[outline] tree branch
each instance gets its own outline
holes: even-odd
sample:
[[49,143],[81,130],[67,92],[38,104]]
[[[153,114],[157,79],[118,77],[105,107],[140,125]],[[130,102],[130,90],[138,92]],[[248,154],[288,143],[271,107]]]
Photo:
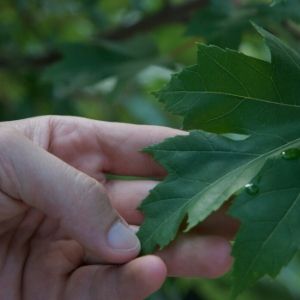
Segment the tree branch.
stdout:
[[[176,6],[165,5],[163,9],[151,15],[145,17],[138,22],[128,27],[119,27],[107,32],[96,35],[99,38],[103,38],[111,40],[123,40],[131,37],[137,34],[150,31],[162,25],[173,23],[180,23],[188,21],[196,10],[206,6],[210,0],[192,0]],[[11,60],[0,58],[0,68],[19,68],[26,67],[41,68],[58,61],[63,57],[58,51],[52,51],[42,56],[36,57],[29,57],[19,60]]]
[[130,26],[126,27],[120,27],[113,30],[97,36],[113,40],[120,40],[128,38],[138,33],[142,33],[146,31],[150,31],[158,27],[166,24],[175,23],[180,23],[188,21],[191,17],[193,13],[197,10],[206,6],[209,2],[209,0],[194,0],[183,4],[175,6],[166,6],[160,11],[152,15],[148,16],[144,18],[140,21]]
[[19,59],[13,59],[0,57],[0,68],[13,68],[19,70],[25,67],[29,66],[33,68],[38,68],[46,66],[55,62],[56,62],[62,58],[62,54],[57,51],[53,51],[37,57],[27,57]]
[[282,22],[282,26],[293,36],[295,40],[300,41],[300,31],[299,26],[296,25],[292,22],[288,20],[286,20]]

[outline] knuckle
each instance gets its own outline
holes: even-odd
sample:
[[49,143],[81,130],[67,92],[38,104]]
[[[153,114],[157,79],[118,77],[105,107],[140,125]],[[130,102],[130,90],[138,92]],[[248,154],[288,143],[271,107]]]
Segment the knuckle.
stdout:
[[101,199],[101,202],[107,202],[105,201],[107,198],[106,193],[104,188],[101,183],[100,183],[96,180],[90,177],[83,173],[79,172],[76,176],[75,181],[76,185],[80,187],[80,192],[82,196],[83,197],[88,199],[95,200]]
[[98,193],[103,193],[103,189],[100,184],[95,180],[89,177],[82,173],[79,173],[76,179],[79,185],[80,184],[82,186],[84,194],[90,195],[92,196],[100,194]]

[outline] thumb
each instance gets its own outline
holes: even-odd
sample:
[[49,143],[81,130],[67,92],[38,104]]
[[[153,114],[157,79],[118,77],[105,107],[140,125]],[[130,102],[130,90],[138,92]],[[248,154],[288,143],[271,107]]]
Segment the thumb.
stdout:
[[135,234],[112,207],[103,187],[98,181],[77,170],[41,148],[13,129],[0,128],[0,189],[9,196],[20,199],[30,206],[39,209],[48,216],[58,220],[59,224],[73,238],[82,244],[89,252],[107,262],[122,263],[134,258],[140,250],[140,244]]

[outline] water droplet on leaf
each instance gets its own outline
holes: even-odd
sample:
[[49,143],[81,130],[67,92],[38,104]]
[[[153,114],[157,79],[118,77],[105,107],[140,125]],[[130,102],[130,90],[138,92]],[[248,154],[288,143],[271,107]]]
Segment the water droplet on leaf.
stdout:
[[291,160],[296,159],[300,157],[300,149],[296,148],[292,148],[282,151],[281,155],[282,157],[283,158],[287,160]]
[[251,195],[255,195],[259,192],[259,188],[256,184],[250,183],[249,183],[245,185],[245,189],[248,194]]

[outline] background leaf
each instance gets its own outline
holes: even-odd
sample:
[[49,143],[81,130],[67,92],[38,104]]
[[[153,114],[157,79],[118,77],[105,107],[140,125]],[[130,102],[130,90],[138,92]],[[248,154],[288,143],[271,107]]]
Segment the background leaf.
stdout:
[[204,38],[206,43],[217,45],[224,48],[238,49],[242,41],[243,37],[253,31],[249,22],[249,19],[263,27],[268,27],[275,32],[282,27],[286,26],[285,21],[290,20],[298,22],[300,19],[300,0],[274,1],[271,3],[267,1],[244,1],[247,3],[243,5],[238,1],[238,5],[233,1],[212,0],[206,8],[198,11],[193,17],[188,25],[186,35],[199,36]]
[[97,83],[103,79],[114,76],[121,78],[128,79],[135,75],[152,61],[154,62],[157,54],[157,50],[154,44],[147,38],[141,38],[122,44],[104,41],[93,44],[67,44],[61,47],[63,59],[45,70],[44,79],[56,82],[61,85],[68,86],[71,90],[80,88]]
[[229,1],[216,0],[212,0],[208,6],[204,9],[199,10],[194,16],[187,27],[186,35],[199,36],[204,37],[207,43],[214,44],[223,47],[227,47],[235,49],[239,47],[241,40],[243,31],[249,26],[247,19],[252,15],[247,12],[241,11],[236,8],[233,2]]

